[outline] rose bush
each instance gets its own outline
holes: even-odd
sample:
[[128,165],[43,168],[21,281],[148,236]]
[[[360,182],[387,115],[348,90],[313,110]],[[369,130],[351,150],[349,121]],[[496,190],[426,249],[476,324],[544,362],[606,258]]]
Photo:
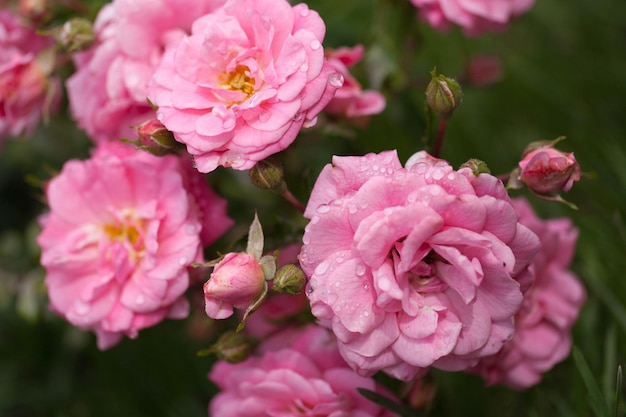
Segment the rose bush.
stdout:
[[[51,211],[42,218],[43,229],[37,239],[42,250],[41,263],[46,269],[45,283],[47,287],[51,309],[78,327],[93,330],[97,336],[99,349],[106,349],[117,343],[124,334],[134,339],[141,329],[152,326],[166,318],[184,318],[188,311],[188,301],[182,296],[189,284],[189,264],[202,261],[202,228],[213,228],[205,236],[214,238],[232,224],[225,211],[225,202],[212,192],[197,193],[201,184],[191,178],[199,173],[183,166],[189,161],[175,156],[156,157],[122,143],[102,143],[91,159],[83,161],[73,160],[66,163],[58,176],[48,182],[45,189]],[[203,218],[197,204],[202,203]]]
[[322,44],[326,28],[319,15],[302,3],[292,7],[286,0],[231,0],[222,8],[195,21],[191,35],[168,47],[150,86],[149,97],[159,108],[158,117],[166,127],[174,133],[177,140],[185,144],[200,172],[211,172],[221,165],[240,170],[250,169],[256,162],[284,149],[291,144],[302,127],[314,124],[317,115],[332,97],[335,89],[341,86],[343,77],[325,62]]
[[394,150],[360,157],[333,157],[333,162],[321,171],[313,190],[304,215],[311,220],[305,230],[300,260],[302,268],[310,278],[307,289],[312,311],[321,325],[331,328],[337,337],[342,355],[357,372],[366,375],[382,370],[399,379],[409,380],[430,366],[446,370],[463,370],[475,365],[480,358],[495,354],[514,333],[514,317],[522,303],[522,292],[515,276],[524,270],[539,247],[538,237],[521,223],[501,181],[488,174],[474,174],[469,167],[456,171],[447,163],[422,152],[414,154],[403,168]]

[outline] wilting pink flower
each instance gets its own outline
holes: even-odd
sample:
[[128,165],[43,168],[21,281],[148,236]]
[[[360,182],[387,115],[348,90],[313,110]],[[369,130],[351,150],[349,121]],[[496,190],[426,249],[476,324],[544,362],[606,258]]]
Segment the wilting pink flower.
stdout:
[[207,316],[216,319],[223,319],[229,317],[233,314],[233,308],[247,308],[262,292],[265,281],[263,270],[258,260],[246,253],[229,253],[215,266],[208,281],[204,284],[205,308]]
[[573,153],[564,153],[550,146],[544,146],[526,153],[518,164],[520,169],[519,179],[532,190],[540,194],[553,194],[562,191],[568,192],[572,187],[574,182],[580,180],[581,176],[581,170],[579,165],[575,158]]
[[219,361],[208,376],[222,391],[215,396],[209,406],[209,415],[228,417],[294,416],[347,416],[362,417],[387,416],[392,415],[376,404],[366,399],[358,393],[357,388],[362,388],[392,397],[372,379],[356,375],[346,364],[338,353],[336,341],[330,332],[313,324],[301,329],[288,329],[265,342],[259,347],[258,356],[249,357],[246,361],[236,364]]
[[96,142],[135,137],[132,127],[154,117],[154,111],[147,102],[147,86],[161,58],[163,49],[169,44],[182,38],[191,28],[192,22],[197,18],[220,7],[227,0],[206,0],[198,1],[176,0],[116,0],[100,9],[94,27],[97,38],[95,45],[86,52],[75,54],[76,72],[67,80],[67,89],[72,113],[77,122]]
[[[182,318],[188,314],[188,301],[182,296],[189,284],[188,268],[191,262],[202,262],[201,230],[203,226],[222,231],[232,223],[225,213],[223,201],[214,194],[210,200],[205,196],[197,199],[198,193],[191,189],[191,174],[200,175],[183,167],[189,161],[175,156],[157,157],[124,144],[102,143],[91,159],[83,161],[73,160],[66,163],[60,174],[48,183],[46,190],[50,211],[43,219],[43,229],[37,240],[42,250],[41,262],[47,271],[45,279],[52,309],[76,326],[95,331],[99,348],[106,349],[117,343],[124,334],[134,339],[140,329],[152,326],[166,318]],[[212,215],[202,218],[197,204],[216,204],[215,211],[205,206],[203,211]],[[214,223],[210,225],[205,221],[210,218]]]
[[34,29],[21,24],[19,18],[6,9],[0,9],[0,139],[9,135],[16,136],[25,133],[30,133],[36,126],[46,109],[46,100],[49,106],[55,100],[54,88],[59,86],[57,80],[49,78],[47,73],[50,69],[44,64],[43,53],[44,49],[51,46],[52,40],[36,34]]
[[586,298],[585,290],[575,275],[568,269],[573,257],[578,233],[568,218],[562,218],[543,221],[537,217],[529,203],[523,199],[516,199],[513,203],[520,217],[520,222],[528,227],[538,235],[542,245],[541,249],[533,259],[529,271],[534,277],[534,282],[524,294],[523,306],[516,316],[514,339],[506,343],[501,351],[494,356],[483,359],[475,371],[481,373],[489,384],[501,383],[517,389],[524,389],[538,383],[545,372],[567,357],[571,348],[571,329]]
[[515,315],[522,304],[522,291],[514,277],[527,266],[539,245],[536,235],[520,223],[503,185],[497,178],[487,174],[474,175],[470,168],[454,170],[448,163],[421,152],[412,156],[403,169],[394,150],[360,157],[334,157],[332,163],[323,169],[313,189],[305,214],[311,220],[305,229],[300,264],[310,279],[307,289],[312,311],[320,324],[331,328],[337,337],[342,355],[357,372],[367,375],[381,370],[406,381],[430,366],[446,370],[461,370],[475,365],[479,358],[495,354],[512,335]]
[[363,91],[360,84],[349,72],[349,68],[362,60],[364,52],[363,45],[358,45],[352,48],[345,47],[334,50],[327,50],[327,59],[329,64],[334,68],[336,72],[342,75],[344,79],[344,83],[336,92],[333,98],[328,104],[324,110],[328,113],[350,117],[368,116],[382,112],[386,105],[385,97],[377,91],[373,90],[367,90]]
[[486,31],[496,31],[503,30],[511,20],[530,9],[534,5],[534,0],[477,0],[469,2],[462,0],[410,0],[418,8],[420,17],[425,20],[434,28],[441,31],[446,31],[455,25],[462,27],[466,35],[473,36],[479,35]]
[[342,85],[342,77],[325,62],[322,44],[326,28],[318,14],[302,4],[291,7],[286,0],[231,0],[221,9],[194,22],[191,35],[167,49],[151,85],[149,97],[158,107],[159,118],[181,143],[185,143],[200,172],[211,172],[218,166],[228,166],[240,170],[249,169],[258,161],[286,148],[294,139],[303,126],[314,124],[318,113],[329,101],[336,88]]

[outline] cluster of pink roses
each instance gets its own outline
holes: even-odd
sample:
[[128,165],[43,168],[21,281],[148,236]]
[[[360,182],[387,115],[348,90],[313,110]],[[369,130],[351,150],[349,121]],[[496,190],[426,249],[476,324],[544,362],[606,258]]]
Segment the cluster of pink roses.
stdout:
[[[405,382],[421,376],[430,368],[479,373],[490,383],[503,383],[520,389],[531,385],[569,353],[571,328],[585,299],[584,289],[568,269],[578,233],[567,220],[539,221],[527,203],[510,199],[502,181],[469,165],[456,170],[445,161],[419,151],[402,166],[394,150],[362,156],[334,157],[317,179],[304,213],[308,220],[297,260],[302,269],[278,269],[282,262],[264,253],[262,229],[251,226],[247,252],[228,253],[211,265],[215,268],[204,286],[205,314],[214,319],[226,319],[238,308],[252,314],[272,288],[296,293],[306,278],[306,296],[319,326],[282,329],[275,319],[302,311],[305,296],[270,300],[256,317],[269,319],[248,332],[259,337],[273,333],[250,359],[236,365],[219,361],[209,376],[223,390],[210,405],[211,415],[277,415],[386,416],[389,412],[357,395],[356,387],[393,397],[368,377],[380,370]],[[221,166],[244,170],[291,145],[302,128],[314,125],[320,112],[350,117],[368,116],[383,111],[386,99],[376,91],[364,90],[348,69],[363,58],[363,46],[324,51],[325,26],[320,16],[304,4],[292,6],[285,0],[115,0],[101,9],[95,24],[96,44],[75,56],[76,71],[67,82],[71,112],[97,145],[90,159],[69,161],[44,188],[51,211],[41,218],[42,231],[39,237],[51,308],[77,327],[94,331],[103,350],[167,318],[186,318],[190,306],[185,296],[193,275],[192,264],[203,262],[203,250],[232,226],[225,202],[209,186],[203,175]],[[532,5],[532,1],[465,2],[413,0],[423,17],[440,29],[454,22],[473,34],[499,27]],[[570,189],[581,173],[574,157],[544,146],[525,154],[513,177],[544,197]],[[19,113],[12,97],[2,97],[0,135],[32,127],[32,120],[3,122]],[[144,152],[114,140],[135,135],[132,127],[139,127],[141,147],[164,146],[163,157]],[[183,144],[193,161],[174,152],[177,144]],[[27,59],[15,53],[8,61],[15,66]],[[23,96],[22,104],[36,100]]]

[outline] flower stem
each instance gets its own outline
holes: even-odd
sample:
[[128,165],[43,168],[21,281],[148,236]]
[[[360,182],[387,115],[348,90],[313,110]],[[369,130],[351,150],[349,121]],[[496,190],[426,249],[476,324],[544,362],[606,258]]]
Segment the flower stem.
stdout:
[[432,151],[432,156],[439,158],[443,143],[443,141],[447,127],[448,123],[448,117],[440,117],[439,121],[436,138],[435,145]]
[[289,191],[286,187],[283,192],[281,194],[283,198],[284,198],[297,209],[301,212],[304,213],[305,209],[305,206]]

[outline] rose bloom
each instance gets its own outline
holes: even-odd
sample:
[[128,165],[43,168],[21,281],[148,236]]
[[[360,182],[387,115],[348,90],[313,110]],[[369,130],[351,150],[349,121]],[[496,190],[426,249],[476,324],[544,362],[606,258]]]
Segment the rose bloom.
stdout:
[[408,380],[422,373],[427,366],[454,371],[474,366],[479,358],[495,354],[514,333],[514,316],[522,305],[521,285],[513,278],[526,267],[539,246],[537,236],[520,223],[502,182],[488,174],[474,175],[470,168],[455,170],[445,161],[434,158],[422,151],[412,156],[403,169],[394,150],[360,157],[333,157],[333,161],[323,169],[314,187],[304,215],[311,220],[305,230],[300,258],[302,268],[310,278],[307,289],[312,311],[321,325],[331,328],[337,337],[342,355],[357,372],[366,375],[382,370],[399,379]]
[[71,111],[77,122],[89,135],[96,142],[135,137],[132,127],[154,116],[154,111],[147,101],[147,86],[161,58],[163,48],[170,43],[183,37],[191,28],[192,22],[197,18],[220,7],[226,0],[204,0],[198,1],[176,0],[115,0],[101,9],[94,24],[96,42],[89,50],[74,55],[76,70],[66,83]]
[[326,28],[318,14],[302,4],[291,7],[286,0],[231,0],[221,9],[194,22],[191,35],[167,49],[150,87],[149,97],[159,108],[157,116],[194,157],[199,172],[211,172],[219,165],[241,170],[249,169],[258,161],[284,149],[291,144],[302,127],[314,124],[317,115],[332,97],[336,88],[341,86],[343,77],[325,62],[322,44]]
[[327,58],[328,62],[338,73],[343,75],[344,81],[343,85],[336,91],[333,98],[324,109],[328,113],[352,118],[377,114],[383,111],[386,105],[385,97],[377,91],[373,90],[367,90],[363,91],[360,84],[349,72],[349,68],[353,66],[362,60],[365,48],[361,45],[357,45],[351,48],[345,47],[334,50],[327,50]]
[[581,170],[579,165],[575,158],[573,153],[564,153],[550,146],[541,147],[525,154],[519,164],[520,172],[519,177],[522,182],[528,186],[531,190],[541,194],[552,194],[561,191],[569,191],[572,187],[574,182],[580,180],[581,176]]
[[474,371],[482,374],[488,384],[500,383],[522,390],[538,383],[544,373],[567,357],[572,345],[571,328],[579,314],[586,297],[584,288],[576,277],[569,269],[575,250],[578,233],[568,218],[562,218],[543,221],[537,217],[529,203],[523,199],[515,199],[513,203],[519,214],[521,223],[528,227],[539,236],[542,245],[541,249],[533,259],[529,271],[534,277],[534,281],[524,296],[523,306],[516,316],[516,329],[513,339],[506,343],[501,351],[494,356],[483,359]]
[[418,8],[420,18],[427,21],[432,27],[440,31],[447,31],[454,25],[462,27],[467,36],[477,36],[486,31],[499,31],[505,29],[509,22],[531,8],[535,0],[480,0],[469,2],[462,0],[410,0]]
[[[45,280],[52,310],[80,328],[93,330],[97,336],[99,349],[106,349],[117,343],[124,334],[134,339],[141,329],[152,326],[166,318],[184,318],[188,312],[188,301],[182,296],[189,284],[189,264],[202,261],[202,228],[214,228],[207,236],[216,237],[233,223],[226,215],[224,201],[212,192],[197,194],[198,183],[190,177],[199,173],[184,166],[189,160],[173,156],[157,157],[124,144],[102,143],[91,159],[83,161],[73,160],[66,163],[59,175],[51,180],[45,188],[50,211],[42,220],[43,228],[37,240],[42,250],[41,263],[46,269]],[[200,202],[203,206],[202,211],[198,208]]]
[[245,361],[237,364],[230,364],[224,361],[217,362],[208,377],[223,391],[215,396],[209,406],[209,415],[224,417],[301,416],[358,417],[391,416],[392,414],[359,394],[356,388],[362,388],[392,397],[372,379],[357,375],[348,367],[339,354],[334,336],[325,329],[312,324],[300,329],[287,329],[262,344],[257,351],[258,355],[250,357]]
[[47,75],[48,70],[44,64],[42,52],[53,43],[51,39],[37,34],[34,29],[23,25],[17,16],[6,9],[0,9],[0,140],[7,136],[15,136],[25,133],[31,133],[41,119],[43,111],[49,108],[46,103],[53,103],[58,95],[54,93],[58,83],[57,79],[49,79]]
[[228,253],[215,267],[208,280],[204,285],[205,306],[206,314],[213,319],[223,319],[229,317],[233,314],[233,308],[247,308],[260,294],[264,288],[265,279],[261,264],[253,256],[246,253]]

